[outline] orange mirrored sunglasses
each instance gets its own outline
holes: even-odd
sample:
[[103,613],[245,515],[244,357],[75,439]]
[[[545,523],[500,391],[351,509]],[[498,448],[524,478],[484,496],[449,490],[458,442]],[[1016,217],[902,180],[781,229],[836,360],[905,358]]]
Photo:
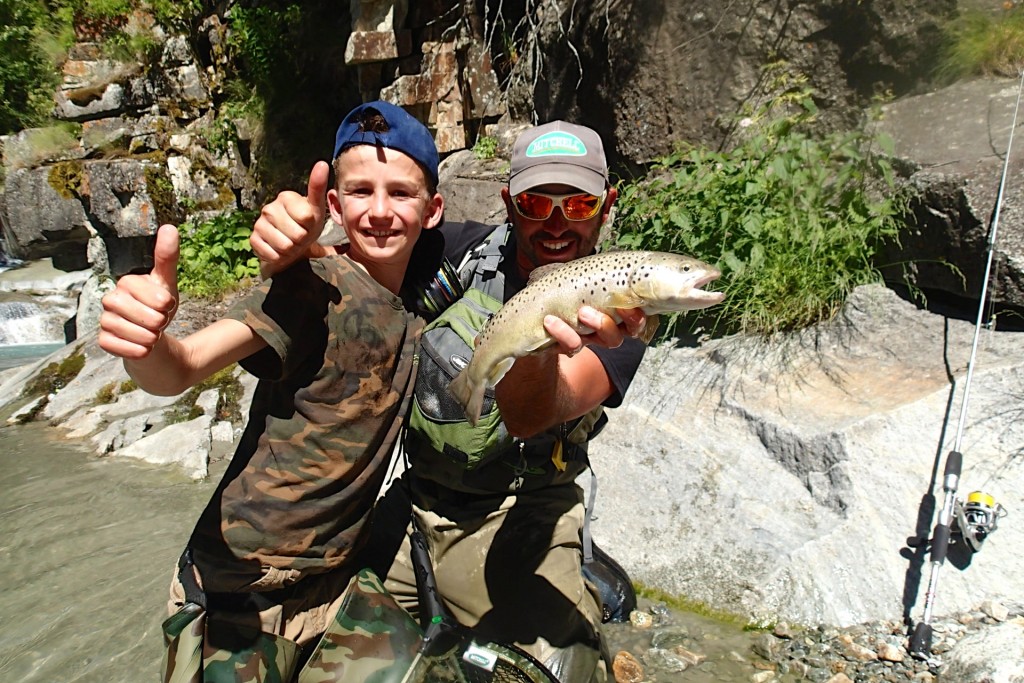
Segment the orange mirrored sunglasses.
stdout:
[[517,212],[524,217],[531,220],[545,220],[550,217],[556,203],[560,206],[563,216],[569,221],[581,221],[589,219],[595,216],[601,208],[608,193],[597,196],[587,193],[562,194],[558,195],[529,191],[525,191],[513,196],[513,204]]

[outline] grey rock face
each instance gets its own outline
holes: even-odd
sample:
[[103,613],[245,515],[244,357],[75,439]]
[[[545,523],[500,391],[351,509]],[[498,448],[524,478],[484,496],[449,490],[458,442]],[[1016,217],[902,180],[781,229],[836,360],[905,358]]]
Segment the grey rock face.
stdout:
[[[629,571],[633,579],[757,619],[844,625],[919,615],[927,582],[927,558],[921,549],[907,546],[907,537],[930,532],[943,493],[936,477],[953,445],[974,326],[921,311],[880,287],[859,288],[836,322],[770,345],[743,339],[724,339],[697,349],[664,347],[650,351],[622,407],[611,412],[609,425],[590,450],[599,481],[594,538]],[[1024,342],[1018,333],[986,333],[978,353],[963,435],[964,468],[960,495],[984,488],[1011,511],[1024,505],[1018,481],[1024,444]],[[944,568],[936,613],[969,610],[986,597],[1008,600],[1022,591],[1018,551],[1024,530],[1005,525],[972,557],[952,556]]]
[[[913,203],[914,219],[912,229],[901,237],[901,246],[891,249],[882,263],[907,263],[911,282],[925,290],[978,301],[982,290],[1000,186],[1004,186],[996,227],[989,293],[994,302],[1019,308],[1024,307],[1024,191],[1016,181],[1024,167],[1020,137],[1011,145],[1011,130],[1019,83],[1012,79],[981,79],[958,83],[940,91],[904,98],[884,107],[879,127],[894,139],[896,156],[911,169],[910,182],[919,196]],[[886,268],[887,277],[898,282],[903,279],[903,268]],[[1008,148],[1012,156],[1006,166]]]

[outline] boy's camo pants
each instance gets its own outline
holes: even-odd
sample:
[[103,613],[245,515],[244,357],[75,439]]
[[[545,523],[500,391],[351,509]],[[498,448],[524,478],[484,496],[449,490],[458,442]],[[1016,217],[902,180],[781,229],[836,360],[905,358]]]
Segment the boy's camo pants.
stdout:
[[[419,625],[390,598],[377,576],[367,570],[356,575],[344,590],[333,590],[333,599],[302,610],[286,603],[258,613],[208,613],[198,605],[184,602],[184,592],[176,577],[171,589],[172,601],[179,608],[162,624],[166,646],[163,683],[320,683],[330,681],[401,680],[422,641]],[[300,645],[316,642],[306,663],[300,667]],[[331,580],[303,596],[316,602],[317,589],[330,592]]]

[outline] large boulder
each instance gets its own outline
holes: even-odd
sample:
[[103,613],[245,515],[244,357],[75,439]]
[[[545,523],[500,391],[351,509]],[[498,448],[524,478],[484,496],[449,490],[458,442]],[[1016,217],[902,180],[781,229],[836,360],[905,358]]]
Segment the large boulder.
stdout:
[[[941,473],[948,453],[957,444],[964,457],[959,496],[983,488],[1012,513],[1024,509],[1019,452],[1024,441],[1021,397],[1024,393],[1024,339],[1016,332],[986,332],[976,358],[966,418],[959,430],[974,326],[917,309],[882,286],[859,288],[833,323],[768,344],[740,337],[718,340],[698,349],[663,347],[650,351],[622,407],[611,412],[609,425],[590,449],[599,483],[593,537],[640,582],[760,621],[845,625],[881,619],[919,618],[928,579],[927,553],[922,545],[908,545],[908,538],[928,534],[943,500]],[[1013,603],[1024,591],[1019,555],[1024,528],[1004,522],[974,557],[960,544],[951,551],[938,590],[935,615],[971,610],[986,598]]]
[[77,270],[87,266],[86,247],[91,234],[87,215],[78,194],[83,178],[81,161],[69,161],[54,165],[35,168],[18,169],[8,175],[5,190],[5,201],[7,209],[7,220],[3,223],[6,252],[20,259],[36,259],[52,257],[67,270]]
[[[954,302],[966,298],[975,309],[982,290],[990,246],[993,251],[988,293],[998,305],[1024,311],[1024,188],[1014,181],[1024,168],[1024,159],[1010,141],[1020,83],[1015,79],[980,79],[958,83],[937,91],[900,99],[884,106],[878,128],[894,139],[896,157],[907,170],[917,195],[912,204],[914,217],[912,229],[901,236],[901,245],[888,251],[883,260],[887,277],[896,284],[908,276],[911,283],[929,295],[938,295]],[[999,222],[994,223],[998,205]]]

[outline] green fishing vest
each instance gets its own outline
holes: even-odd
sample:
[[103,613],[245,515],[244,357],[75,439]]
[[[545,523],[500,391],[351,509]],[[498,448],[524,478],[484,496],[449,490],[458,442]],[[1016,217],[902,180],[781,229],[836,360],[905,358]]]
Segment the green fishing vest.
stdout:
[[469,252],[457,270],[466,292],[459,300],[446,309],[424,329],[421,339],[420,359],[416,387],[409,415],[407,444],[412,455],[425,448],[443,455],[466,470],[471,470],[500,456],[527,449],[550,453],[557,442],[561,441],[564,460],[580,461],[579,472],[585,465],[585,443],[603,411],[601,405],[581,418],[553,428],[546,433],[523,440],[510,437],[495,402],[493,388],[487,388],[478,426],[473,427],[467,421],[462,407],[448,391],[448,385],[468,363],[471,358],[474,340],[486,322],[503,305],[505,278],[499,268],[502,250],[511,234],[511,226],[507,223],[498,227],[478,246]]

